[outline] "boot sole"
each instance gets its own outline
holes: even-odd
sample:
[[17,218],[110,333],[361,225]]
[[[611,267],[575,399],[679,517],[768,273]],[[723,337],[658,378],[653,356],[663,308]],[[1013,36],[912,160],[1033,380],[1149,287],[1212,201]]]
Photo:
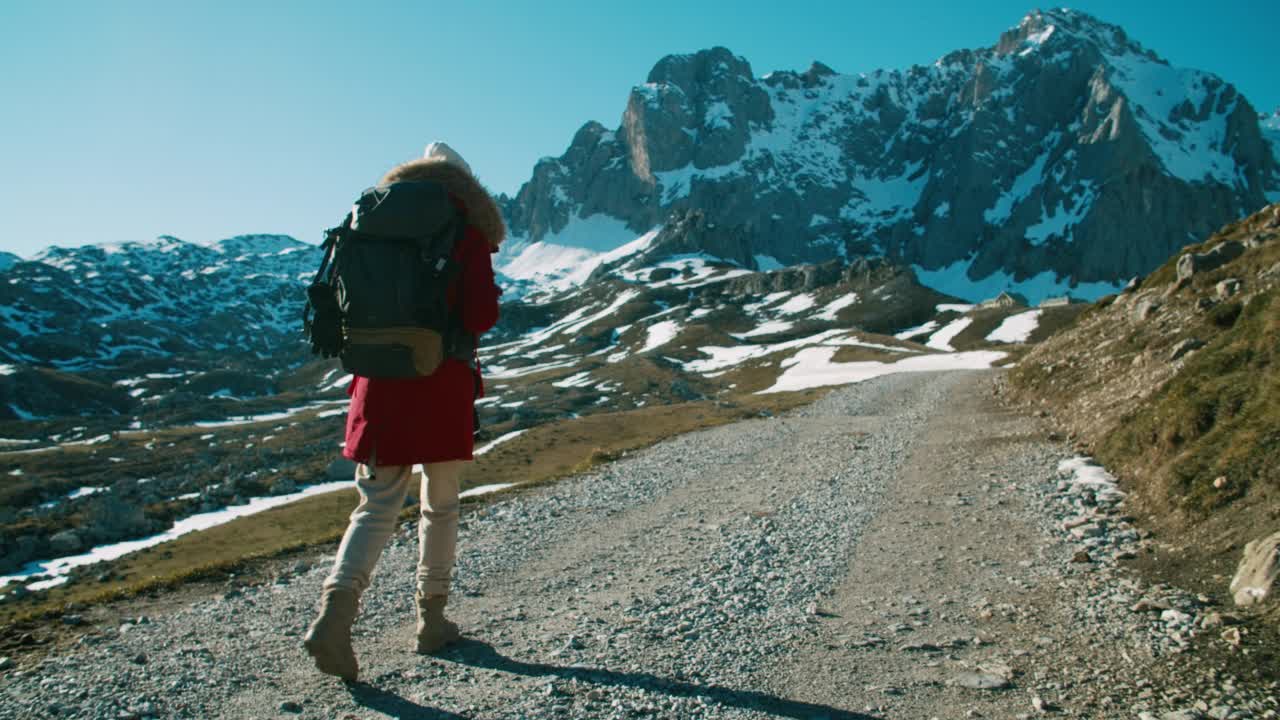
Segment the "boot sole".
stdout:
[[352,668],[342,659],[343,651],[328,646],[318,640],[310,639],[304,641],[304,646],[308,654],[313,658],[315,665],[320,672],[331,675],[350,681],[356,681],[358,674],[358,666]]
[[430,643],[425,643],[421,640],[418,641],[416,651],[418,654],[429,655],[433,654],[461,640],[461,635],[459,634],[442,638]]

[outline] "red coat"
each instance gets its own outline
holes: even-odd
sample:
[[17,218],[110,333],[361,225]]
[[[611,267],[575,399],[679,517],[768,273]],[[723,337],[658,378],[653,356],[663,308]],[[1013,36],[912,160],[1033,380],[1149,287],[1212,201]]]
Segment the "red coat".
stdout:
[[[432,375],[406,379],[373,379],[356,376],[348,387],[351,402],[347,419],[344,458],[367,464],[376,449],[377,465],[403,465],[473,459],[473,402],[483,391],[478,367],[473,371],[465,362],[448,357]],[[462,327],[478,336],[492,327],[498,319],[498,291],[492,267],[490,243],[475,226],[469,226],[454,252],[454,258],[462,264],[460,294],[456,285],[448,291],[451,307],[461,306]]]

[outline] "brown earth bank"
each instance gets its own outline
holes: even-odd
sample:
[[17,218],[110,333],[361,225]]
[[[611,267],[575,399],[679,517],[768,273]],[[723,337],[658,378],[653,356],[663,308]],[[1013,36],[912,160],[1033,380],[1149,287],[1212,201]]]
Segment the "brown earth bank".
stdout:
[[[208,582],[138,609],[126,623],[105,615],[56,652],[10,660],[0,681],[0,717],[585,718],[869,718],[1015,718],[1043,712],[1082,718],[1276,717],[1279,687],[1257,618],[1236,615],[1217,598],[1158,581],[1144,570],[1163,550],[1121,507],[1104,507],[1058,470],[1072,453],[1042,417],[1002,403],[1002,370],[889,376],[841,388],[794,410],[681,435],[578,475],[464,510],[459,567],[449,611],[464,626],[465,641],[433,658],[413,654],[412,573],[417,541],[412,521],[398,532],[364,601],[354,641],[362,662],[362,682],[346,685],[316,672],[299,646],[332,556],[311,554],[276,565],[268,582]],[[1089,534],[1063,530],[1087,511]]]
[[[1052,425],[1117,474],[1129,496],[1129,509],[1160,538],[1158,559],[1148,563],[1149,573],[1216,597],[1223,596],[1247,543],[1280,530],[1280,204],[1226,227],[1201,245],[1190,247],[1120,295],[1102,299],[1080,315],[1075,323],[1029,352],[1010,375],[1011,400],[1046,416]],[[1280,610],[1274,601],[1259,611],[1269,615],[1273,629],[1280,621]]]

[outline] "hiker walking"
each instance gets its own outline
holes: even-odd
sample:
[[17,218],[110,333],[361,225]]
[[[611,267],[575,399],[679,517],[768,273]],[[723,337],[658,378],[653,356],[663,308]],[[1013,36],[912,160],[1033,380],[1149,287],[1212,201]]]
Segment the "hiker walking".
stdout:
[[[417,569],[417,652],[431,653],[461,637],[457,625],[445,618],[458,532],[460,474],[473,452],[474,400],[483,394],[476,351],[477,337],[497,323],[499,298],[490,257],[504,239],[505,230],[498,207],[459,154],[442,142],[429,145],[424,157],[392,168],[373,189],[367,190],[336,234],[334,261],[340,281],[333,283],[337,296],[348,303],[343,320],[343,365],[353,372],[343,456],[358,463],[355,478],[359,496],[330,574],[324,579],[321,611],[305,636],[304,645],[320,671],[354,681],[359,671],[349,636],[362,593],[368,588],[376,562],[393,531],[411,483],[420,482],[419,562]],[[372,278],[373,286],[422,280],[438,270],[443,312],[448,313],[447,331],[412,328],[362,328],[352,309],[359,271]],[[378,259],[388,242],[371,234],[412,235],[414,223],[438,224],[423,237],[445,235],[444,240],[420,240],[421,254],[410,243],[406,261]],[[431,241],[448,248],[448,261],[429,257]],[[437,218],[432,199],[452,218],[453,226]],[[431,262],[423,270],[405,270],[421,256]],[[343,242],[367,255],[344,254]],[[429,291],[417,288],[415,298]],[[404,289],[391,293],[403,298]]]

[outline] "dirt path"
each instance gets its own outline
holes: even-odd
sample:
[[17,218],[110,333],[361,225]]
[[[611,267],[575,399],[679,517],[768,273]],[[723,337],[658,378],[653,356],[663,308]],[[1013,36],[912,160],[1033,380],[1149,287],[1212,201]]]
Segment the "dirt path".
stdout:
[[1198,699],[1150,682],[1179,659],[1130,618],[1135,586],[1120,587],[1092,563],[1071,563],[1074,547],[1061,529],[1057,467],[1066,449],[1045,440],[1032,419],[1002,410],[992,399],[993,371],[892,376],[840,389],[807,409],[678,437],[583,476],[491,504],[464,516],[457,587],[450,609],[468,640],[434,659],[413,655],[412,565],[416,552],[413,528],[406,526],[388,548],[356,629],[363,681],[349,687],[316,673],[299,648],[329,558],[260,587],[202,600],[173,613],[86,636],[79,649],[0,679],[0,718],[32,717],[31,711],[68,717],[543,718],[967,718],[1014,718],[1041,711],[1076,717],[1157,717]]

